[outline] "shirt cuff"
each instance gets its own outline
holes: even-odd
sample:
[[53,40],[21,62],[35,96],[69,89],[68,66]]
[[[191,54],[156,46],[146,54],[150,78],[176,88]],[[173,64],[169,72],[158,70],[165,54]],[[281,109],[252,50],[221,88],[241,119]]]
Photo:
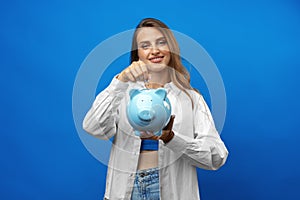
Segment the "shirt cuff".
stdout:
[[180,152],[184,153],[188,146],[188,142],[187,142],[188,140],[186,139],[189,139],[182,136],[178,135],[178,133],[174,131],[172,132],[174,132],[174,136],[165,146],[172,150],[172,151],[176,152]]

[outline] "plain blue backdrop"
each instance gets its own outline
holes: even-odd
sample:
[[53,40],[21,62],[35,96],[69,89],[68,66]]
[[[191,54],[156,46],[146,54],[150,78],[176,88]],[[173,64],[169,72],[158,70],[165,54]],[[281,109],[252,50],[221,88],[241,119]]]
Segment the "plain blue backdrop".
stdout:
[[[134,28],[143,17],[153,17],[163,20],[170,28],[190,36],[202,45],[210,55],[218,67],[225,85],[227,97],[227,113],[225,125],[221,135],[229,150],[230,154],[226,164],[218,171],[198,170],[201,195],[202,200],[244,200],[283,199],[288,200],[299,199],[300,178],[299,165],[299,111],[300,35],[300,4],[297,0],[209,1],[175,1],[56,1],[1,1],[0,14],[0,42],[1,52],[0,85],[1,97],[0,180],[0,200],[28,199],[32,200],[47,199],[101,199],[104,194],[106,166],[97,161],[85,148],[78,136],[72,116],[72,90],[77,71],[85,58],[100,42],[117,33]],[[199,87],[209,102],[209,96],[203,84],[197,82],[197,73],[192,73],[193,85]],[[99,87],[105,87],[114,74],[107,73],[107,79],[103,80]]]

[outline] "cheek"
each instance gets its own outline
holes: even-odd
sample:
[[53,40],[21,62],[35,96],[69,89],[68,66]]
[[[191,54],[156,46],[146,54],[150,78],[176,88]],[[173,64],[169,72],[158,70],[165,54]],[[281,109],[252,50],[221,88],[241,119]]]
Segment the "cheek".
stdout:
[[166,56],[170,56],[170,51],[168,50],[161,50],[162,53]]
[[170,51],[168,47],[164,47],[160,49],[161,53],[165,55],[166,56],[170,56]]
[[170,59],[170,55],[171,57],[170,52],[169,50],[163,50],[161,51],[163,55],[164,54],[168,59]]
[[146,59],[147,59],[148,53],[148,51],[143,50],[139,49],[138,51],[138,55],[141,60]]

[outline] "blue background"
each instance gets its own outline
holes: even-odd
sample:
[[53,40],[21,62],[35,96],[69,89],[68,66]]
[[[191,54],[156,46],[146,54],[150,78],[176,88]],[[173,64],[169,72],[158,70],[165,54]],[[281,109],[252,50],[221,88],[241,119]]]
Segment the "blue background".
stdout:
[[[172,28],[193,38],[201,44],[214,60],[222,76],[226,88],[228,109],[225,125],[221,136],[229,149],[230,155],[226,164],[218,171],[198,170],[202,200],[299,199],[300,173],[298,168],[299,160],[299,107],[300,37],[300,4],[297,0],[209,1],[114,1],[21,1],[13,0],[6,2],[2,1],[0,8],[0,37],[1,57],[0,80],[1,102],[0,175],[0,199],[101,199],[104,192],[106,167],[89,154],[81,142],[75,128],[72,113],[72,90],[77,71],[85,58],[92,49],[102,41],[115,34],[133,28],[143,17],[155,17],[162,20]],[[197,80],[193,80],[193,85],[202,91],[205,97],[209,99],[208,93]]]

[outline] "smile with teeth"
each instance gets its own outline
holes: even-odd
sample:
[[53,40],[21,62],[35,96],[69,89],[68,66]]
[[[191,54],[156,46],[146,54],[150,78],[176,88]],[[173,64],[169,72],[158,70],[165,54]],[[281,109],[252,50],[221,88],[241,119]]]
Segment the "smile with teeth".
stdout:
[[155,56],[155,57],[148,59],[153,63],[159,63],[163,61],[164,56]]

